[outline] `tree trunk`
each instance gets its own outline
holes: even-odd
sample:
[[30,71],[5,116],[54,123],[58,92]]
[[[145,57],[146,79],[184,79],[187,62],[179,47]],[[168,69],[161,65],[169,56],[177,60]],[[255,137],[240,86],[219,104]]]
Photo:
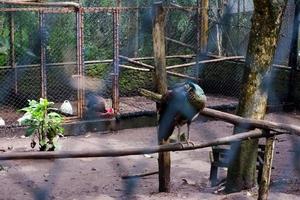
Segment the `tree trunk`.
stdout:
[[[240,116],[255,119],[263,119],[265,115],[267,103],[267,96],[271,67],[272,62],[277,43],[283,14],[286,3],[286,0],[275,1],[265,0],[254,0],[254,10],[246,60],[246,67],[244,73],[241,96],[239,101],[239,105],[237,113]],[[231,148],[234,152],[228,172],[226,187],[226,192],[235,192],[255,186],[256,182],[256,165],[258,140],[256,139],[232,144]],[[247,127],[241,127],[235,126],[234,134],[247,130]]]

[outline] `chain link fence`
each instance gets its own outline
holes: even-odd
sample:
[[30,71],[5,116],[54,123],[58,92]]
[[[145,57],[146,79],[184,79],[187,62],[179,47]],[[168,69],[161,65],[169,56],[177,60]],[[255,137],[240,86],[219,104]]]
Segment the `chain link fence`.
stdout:
[[[155,1],[121,1],[120,8],[120,17],[117,25],[114,21],[116,11],[117,1],[94,0],[81,2],[83,6],[82,17],[82,38],[80,38],[78,22],[79,9],[71,7],[60,7],[56,8],[29,6],[6,5],[2,4],[0,8],[0,86],[0,117],[4,116],[6,124],[16,124],[16,119],[23,114],[15,112],[26,105],[28,99],[37,99],[44,95],[58,107],[66,100],[71,101],[74,109],[74,117],[81,117],[79,109],[84,107],[84,101],[79,100],[83,91],[104,97],[107,101],[108,106],[112,106],[114,68],[116,48],[119,54],[149,65],[153,66],[152,21],[152,6]],[[199,45],[199,17],[197,1],[181,1],[165,1],[164,6],[166,11],[165,34],[166,44],[167,66],[171,66],[192,63],[189,67],[176,68],[168,70],[190,77],[195,77],[198,70],[201,85],[208,94],[238,97],[240,92],[243,70],[245,66],[241,59],[237,61],[232,60],[201,63],[201,61],[218,58],[225,56],[246,56],[247,47],[253,9],[252,2],[244,1],[210,1],[208,12],[208,28],[205,33],[208,37],[207,42],[207,50],[210,56],[196,56]],[[137,66],[125,60],[120,59],[119,87],[120,97],[137,96],[139,88],[153,89],[151,70]],[[289,3],[286,11],[274,63],[282,65],[288,65],[288,50],[290,45],[293,21],[294,5]],[[274,70],[274,87],[271,92],[271,96],[280,101],[286,97],[289,72],[289,68]],[[169,85],[186,79],[169,76]],[[119,32],[119,43],[115,45],[114,33]],[[78,77],[84,74],[84,84],[80,85]],[[80,65],[81,57],[84,65]],[[195,61],[199,57],[199,64]],[[80,50],[82,44],[82,56]]]

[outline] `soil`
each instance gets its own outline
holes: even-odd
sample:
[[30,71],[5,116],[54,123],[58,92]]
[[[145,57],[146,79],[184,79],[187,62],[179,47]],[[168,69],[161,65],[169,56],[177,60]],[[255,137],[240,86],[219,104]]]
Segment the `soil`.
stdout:
[[[180,152],[171,152],[172,165],[171,170],[171,193],[158,193],[158,174],[138,178],[128,179],[122,179],[122,176],[142,174],[157,171],[157,154],[129,156],[123,157],[63,159],[51,160],[28,160],[0,161],[0,199],[19,200],[43,199],[80,200],[143,199],[163,200],[200,199],[222,200],[237,199],[257,199],[257,188],[232,194],[224,194],[218,191],[222,186],[211,187],[209,182],[210,164],[209,154],[211,148]],[[115,132],[87,133],[80,136],[68,136],[58,140],[61,146],[59,151],[103,150],[153,146],[157,144],[156,127],[145,127],[143,128],[122,130]],[[300,199],[300,175],[296,169],[294,160],[297,150],[297,143],[298,138],[286,135],[282,135],[277,138],[276,142],[269,199]],[[220,121],[203,121],[199,117],[191,126],[190,139],[196,144],[232,134],[233,125]],[[0,150],[7,151],[2,153],[32,151],[30,144],[30,139],[11,135],[10,137],[0,138]],[[289,113],[272,113],[267,115],[267,120],[300,125],[300,117],[297,113],[291,112]],[[226,169],[219,169],[220,181],[226,176]],[[183,126],[182,131],[187,130]]]

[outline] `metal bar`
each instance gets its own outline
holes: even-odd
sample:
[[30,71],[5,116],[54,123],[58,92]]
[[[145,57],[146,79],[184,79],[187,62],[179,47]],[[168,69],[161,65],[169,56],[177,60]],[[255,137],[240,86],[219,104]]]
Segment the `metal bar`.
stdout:
[[[119,112],[119,38],[119,33],[120,11],[119,9],[115,9],[113,13],[113,41],[114,49],[113,68],[113,72],[112,76],[113,80],[112,91],[112,106],[116,114],[117,113]],[[120,8],[120,0],[117,0],[117,8]]]
[[12,1],[2,1],[4,0],[0,1],[0,4],[16,5],[27,6],[37,6],[54,7],[72,7],[79,8],[80,6],[80,4],[73,2],[49,2],[45,3],[35,2],[28,2]]
[[41,51],[40,60],[41,85],[41,95],[43,98],[47,98],[47,83],[46,64],[46,45],[45,34],[46,28],[44,22],[45,24],[45,16],[43,12],[40,12],[39,15],[39,26],[40,42],[41,46],[40,44]]
[[84,70],[83,53],[83,28],[83,10],[84,9],[80,8],[76,10],[76,18],[77,38],[77,56],[76,54],[77,62],[77,74],[79,75],[78,80],[78,89],[77,94],[78,98],[77,105],[77,109],[79,118],[82,118],[83,116],[84,95],[84,87],[82,87],[83,85],[83,74]]
[[0,12],[33,12],[33,11],[37,12],[44,11],[44,13],[69,13],[74,12],[74,9],[72,8],[51,8],[39,7],[36,7],[32,8],[0,8]]
[[[87,13],[105,12],[114,12],[114,10],[119,9],[117,10],[123,11],[134,10],[151,9],[151,7],[144,6],[140,6],[138,7],[135,6],[131,7],[117,7],[119,8],[113,7],[90,7],[84,8],[84,12]],[[165,8],[168,10],[183,10],[183,9],[187,11],[187,10],[192,11],[197,9],[197,7],[193,6],[180,7],[180,8],[172,6],[166,6]]]

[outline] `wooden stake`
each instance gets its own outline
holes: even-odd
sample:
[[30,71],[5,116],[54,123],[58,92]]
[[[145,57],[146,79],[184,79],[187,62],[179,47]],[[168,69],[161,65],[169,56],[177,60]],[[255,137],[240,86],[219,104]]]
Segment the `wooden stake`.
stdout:
[[269,190],[270,180],[272,165],[274,151],[275,143],[275,137],[273,136],[271,137],[267,137],[266,139],[266,143],[264,155],[264,163],[263,167],[261,180],[259,188],[258,200],[267,200],[268,198]]
[[[153,40],[154,61],[155,65],[154,76],[153,75],[155,87],[159,94],[165,94],[167,91],[167,79],[166,66],[165,43],[165,28],[164,30],[165,22],[165,17],[166,13],[161,3],[157,3],[153,5],[153,13],[154,13],[152,34]],[[171,165],[170,152],[163,152],[159,154],[158,158],[159,176],[159,192],[170,192],[170,167]],[[161,145],[168,144],[167,141],[162,140],[157,142]]]
[[201,0],[201,6],[198,11],[199,13],[200,18],[199,29],[200,29],[199,32],[199,48],[201,54],[205,53],[207,52],[208,34],[208,12],[209,0]]

